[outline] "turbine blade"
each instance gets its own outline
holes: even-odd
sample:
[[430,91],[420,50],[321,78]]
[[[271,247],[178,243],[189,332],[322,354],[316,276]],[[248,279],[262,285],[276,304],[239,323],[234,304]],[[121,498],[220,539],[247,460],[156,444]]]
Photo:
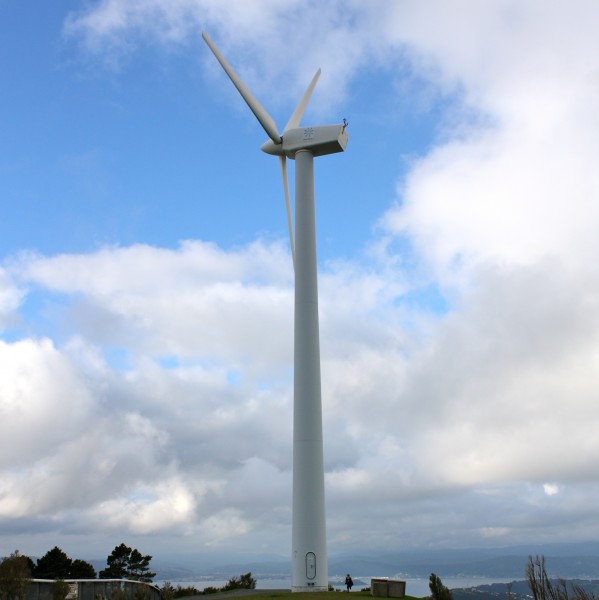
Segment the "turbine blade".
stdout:
[[322,70],[319,68],[316,72],[311,82],[284,129],[283,133],[288,130],[299,127],[299,125],[312,93],[315,87]]
[[293,227],[291,213],[291,209],[287,170],[286,155],[279,155],[281,170],[286,205],[287,217],[289,233],[292,258],[294,267],[295,267],[295,253],[294,242]]
[[246,86],[220,52],[205,32],[202,32],[202,37],[209,47],[231,80],[270,138],[276,144],[281,144],[281,138],[273,119]]

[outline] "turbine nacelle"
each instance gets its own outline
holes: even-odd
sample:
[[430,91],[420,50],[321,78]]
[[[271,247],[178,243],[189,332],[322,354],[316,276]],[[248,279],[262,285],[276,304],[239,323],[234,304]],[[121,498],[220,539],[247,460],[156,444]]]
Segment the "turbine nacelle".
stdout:
[[293,160],[297,151],[302,150],[309,150],[315,157],[345,151],[348,138],[347,130],[345,124],[308,127],[302,127],[285,130],[281,139],[281,143],[276,144],[270,139],[261,146],[261,150],[268,154],[279,156],[285,156]]

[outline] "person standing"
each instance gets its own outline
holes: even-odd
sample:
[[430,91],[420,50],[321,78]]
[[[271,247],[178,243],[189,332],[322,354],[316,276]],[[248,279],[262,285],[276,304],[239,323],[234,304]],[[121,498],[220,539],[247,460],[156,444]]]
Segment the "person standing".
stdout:
[[353,581],[349,573],[346,577],[345,579],[345,583],[347,591],[348,592],[350,592],[353,585]]

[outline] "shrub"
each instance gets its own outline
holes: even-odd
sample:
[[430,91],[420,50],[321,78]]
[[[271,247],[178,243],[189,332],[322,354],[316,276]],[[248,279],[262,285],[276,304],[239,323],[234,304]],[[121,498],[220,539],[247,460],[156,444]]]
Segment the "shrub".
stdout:
[[61,579],[56,579],[52,584],[51,588],[52,590],[52,596],[53,600],[66,600],[67,597],[70,591],[70,587],[68,583]]

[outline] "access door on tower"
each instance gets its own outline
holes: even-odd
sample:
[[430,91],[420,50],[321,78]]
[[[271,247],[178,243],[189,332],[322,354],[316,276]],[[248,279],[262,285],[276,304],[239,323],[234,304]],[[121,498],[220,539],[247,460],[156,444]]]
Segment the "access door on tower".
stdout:
[[310,581],[316,577],[316,555],[312,552],[308,552],[306,555],[306,576]]

